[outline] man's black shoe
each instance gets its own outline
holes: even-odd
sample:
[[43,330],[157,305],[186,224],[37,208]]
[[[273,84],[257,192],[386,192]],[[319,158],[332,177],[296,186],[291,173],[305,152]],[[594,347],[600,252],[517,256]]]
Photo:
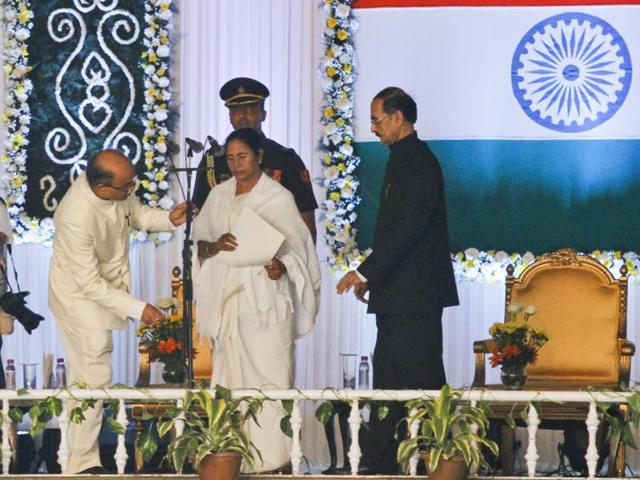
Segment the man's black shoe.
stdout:
[[78,474],[83,474],[102,475],[107,475],[113,473],[106,469],[102,466],[95,466],[86,469],[82,471],[78,472]]

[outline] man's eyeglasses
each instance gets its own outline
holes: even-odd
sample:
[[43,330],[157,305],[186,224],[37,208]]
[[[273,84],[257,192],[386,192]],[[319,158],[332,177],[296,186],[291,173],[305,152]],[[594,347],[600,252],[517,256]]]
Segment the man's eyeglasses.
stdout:
[[135,179],[119,187],[111,184],[107,184],[105,185],[128,195],[137,189],[139,183],[137,179]]
[[376,125],[386,118],[387,118],[391,115],[387,114],[389,115],[385,115],[379,118],[371,117],[370,122],[371,125]]

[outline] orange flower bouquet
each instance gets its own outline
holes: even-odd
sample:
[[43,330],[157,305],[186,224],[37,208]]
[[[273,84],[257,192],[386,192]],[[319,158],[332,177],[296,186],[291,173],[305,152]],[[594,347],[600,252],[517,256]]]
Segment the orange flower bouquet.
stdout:
[[[523,308],[518,304],[510,304],[507,309],[510,318],[506,323],[499,322],[492,325],[489,332],[495,342],[490,361],[492,368],[500,365],[504,368],[523,368],[528,364],[535,363],[540,349],[549,339],[549,335],[541,329],[537,329],[528,324],[528,319],[537,312],[533,304]],[[518,318],[522,312],[522,317]]]
[[183,325],[182,312],[177,307],[175,299],[162,299],[156,305],[165,313],[167,320],[151,325],[142,324],[137,330],[137,334],[140,339],[140,344],[147,346],[149,356],[151,361],[159,361],[163,363],[167,366],[178,367],[181,359]]

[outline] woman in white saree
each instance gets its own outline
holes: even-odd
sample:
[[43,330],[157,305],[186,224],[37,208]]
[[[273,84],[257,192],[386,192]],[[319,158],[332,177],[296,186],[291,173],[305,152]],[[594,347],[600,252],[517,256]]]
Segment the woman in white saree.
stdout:
[[[197,243],[198,260],[194,269],[194,285],[199,333],[214,340],[212,385],[220,384],[228,388],[288,389],[293,387],[295,339],[312,330],[319,303],[320,271],[314,245],[308,230],[299,213],[291,193],[260,170],[263,151],[261,135],[253,129],[240,129],[231,133],[225,143],[228,164],[233,177],[213,188],[194,224],[194,239]],[[250,209],[285,237],[275,256],[265,265],[230,266],[222,253],[238,249],[238,242],[232,233],[243,209]],[[249,432],[252,440],[263,456],[263,464],[255,466],[258,471],[276,470],[287,464],[290,457],[290,443],[280,430],[281,409],[278,403],[266,402],[259,418],[260,426],[250,425]],[[262,238],[252,238],[259,246]]]

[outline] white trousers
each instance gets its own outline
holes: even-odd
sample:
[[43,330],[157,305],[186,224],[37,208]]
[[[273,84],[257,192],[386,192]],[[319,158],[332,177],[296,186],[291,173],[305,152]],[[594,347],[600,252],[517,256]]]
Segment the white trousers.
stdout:
[[[76,326],[70,326],[64,322],[56,319],[60,335],[68,362],[68,384],[84,383],[91,388],[107,388],[112,382],[112,372],[111,353],[113,349],[111,330],[99,330],[80,328]],[[85,420],[80,424],[70,422],[67,436],[70,452],[69,462],[62,473],[73,474],[95,466],[101,466],[99,451],[99,438],[103,417],[103,401],[98,401],[93,408],[89,408],[84,414]],[[68,407],[70,411],[80,405],[79,401],[70,400]]]

